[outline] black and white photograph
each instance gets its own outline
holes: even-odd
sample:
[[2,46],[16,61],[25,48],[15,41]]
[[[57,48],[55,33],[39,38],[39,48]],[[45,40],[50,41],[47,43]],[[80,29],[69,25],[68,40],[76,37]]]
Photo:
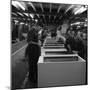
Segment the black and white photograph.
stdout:
[[86,4],[70,4],[72,3],[66,4],[68,3],[43,2],[28,0],[11,0],[11,31],[10,29],[11,37],[11,88],[12,90],[21,89],[44,88],[51,87],[61,87],[72,86],[87,85],[88,83],[88,32],[88,5]]

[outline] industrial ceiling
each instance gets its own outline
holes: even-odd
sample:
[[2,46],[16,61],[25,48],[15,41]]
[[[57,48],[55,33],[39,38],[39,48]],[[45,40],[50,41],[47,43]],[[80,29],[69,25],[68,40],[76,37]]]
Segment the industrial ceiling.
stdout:
[[72,4],[68,4],[52,3],[47,3],[39,2],[23,1],[19,1],[13,0],[11,4],[12,8],[11,11],[13,20],[14,19],[16,19],[22,22],[30,22],[34,20],[36,20],[36,22],[46,24],[58,24],[62,23],[63,20],[67,19],[72,20],[74,17],[74,19],[76,18],[80,19],[84,17],[87,18],[87,12],[88,6],[86,5]]

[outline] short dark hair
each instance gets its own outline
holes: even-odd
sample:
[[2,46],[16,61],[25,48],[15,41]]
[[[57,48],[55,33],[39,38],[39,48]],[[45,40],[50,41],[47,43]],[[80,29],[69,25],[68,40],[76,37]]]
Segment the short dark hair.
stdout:
[[27,37],[27,42],[29,43],[31,41],[38,42],[38,33],[35,27],[32,27],[29,31]]

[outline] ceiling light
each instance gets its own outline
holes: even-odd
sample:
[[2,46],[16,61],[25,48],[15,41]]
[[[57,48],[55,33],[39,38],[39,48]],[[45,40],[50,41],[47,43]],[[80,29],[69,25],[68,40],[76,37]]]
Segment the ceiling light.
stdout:
[[35,19],[35,23],[36,22],[39,20]]
[[84,20],[87,21],[87,19]]
[[69,6],[69,8],[64,12],[66,13],[67,12],[75,6],[76,5],[73,5]]
[[21,25],[25,23],[21,22],[20,25],[21,23]]
[[18,12],[19,15],[24,16],[22,14]]
[[81,5],[77,5],[73,8],[74,10],[74,12],[81,8],[83,6]]
[[12,4],[16,7],[18,8],[19,7],[24,10],[25,10],[25,6],[23,2],[13,1],[12,0]]
[[84,24],[85,28],[87,25],[88,24]]
[[32,14],[30,14],[31,18],[34,18],[34,15]]
[[79,28],[80,28],[80,26],[76,26]]
[[11,13],[16,16],[18,15],[15,13]]
[[87,8],[83,7],[82,7],[73,14],[76,14],[74,15],[79,14],[87,10]]
[[85,5],[85,8],[88,8],[88,5]]
[[26,23],[25,25],[27,26],[29,24]]
[[19,21],[18,20],[14,20],[14,21],[16,25]]
[[18,22],[16,19],[15,22]]
[[23,13],[27,16],[28,16],[28,13]]

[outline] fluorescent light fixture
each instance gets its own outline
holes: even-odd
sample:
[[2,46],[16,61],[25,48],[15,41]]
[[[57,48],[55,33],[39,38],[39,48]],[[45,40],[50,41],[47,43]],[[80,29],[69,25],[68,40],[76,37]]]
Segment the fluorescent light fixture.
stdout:
[[16,25],[19,21],[15,20],[14,21]]
[[69,24],[72,26],[74,24]]
[[78,24],[80,24],[80,22],[75,22],[77,23],[73,23],[77,25]]
[[80,28],[80,26],[76,26],[79,28]]
[[76,5],[73,9],[73,13],[74,13],[82,7],[82,5]]
[[85,28],[87,25],[88,24],[84,24]]
[[85,8],[88,8],[88,5],[85,5]]
[[35,19],[35,23],[36,22],[39,20]]
[[32,14],[29,15],[31,16],[29,17],[34,18],[34,15]]
[[76,5],[72,5],[64,12],[66,13],[67,12],[75,6]]
[[21,25],[25,23],[21,22],[20,25],[21,23]]
[[15,13],[11,13],[16,16],[18,15]]
[[77,23],[72,23],[71,26],[73,25],[77,25],[81,23],[79,22],[75,22]]
[[28,16],[28,13],[23,13],[27,16]]
[[76,14],[74,15],[79,14],[87,10],[88,9],[83,6],[73,14]]
[[42,33],[42,30],[41,30],[37,33],[40,34]]
[[86,22],[81,22],[79,23],[84,24]]
[[24,10],[25,10],[25,3],[23,2],[16,1],[12,1],[12,4],[16,7],[18,8],[19,7]]
[[25,25],[27,26],[29,24],[26,23]]
[[15,22],[19,22],[20,21],[14,20]]
[[87,21],[87,19],[84,20]]
[[16,1],[12,1],[12,5],[16,7],[17,7]]
[[22,14],[18,12],[19,15],[24,16]]

